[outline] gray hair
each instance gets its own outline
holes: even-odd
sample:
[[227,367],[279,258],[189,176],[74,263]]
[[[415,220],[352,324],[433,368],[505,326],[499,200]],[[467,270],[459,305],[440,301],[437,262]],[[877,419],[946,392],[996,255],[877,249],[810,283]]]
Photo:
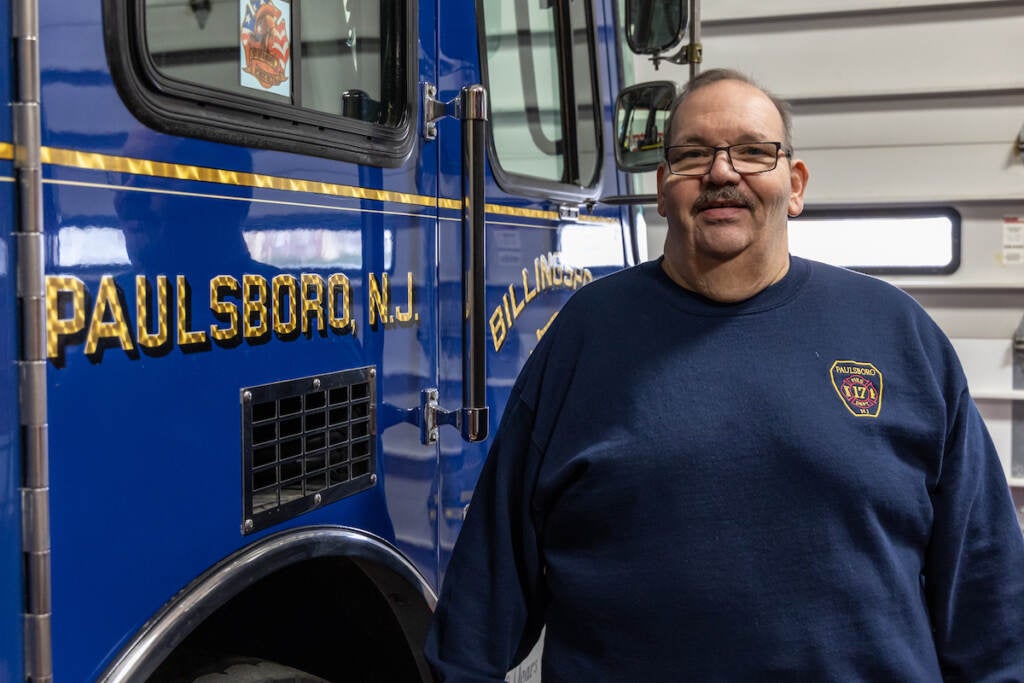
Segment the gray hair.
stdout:
[[699,89],[721,81],[729,80],[742,82],[757,89],[770,99],[777,110],[782,120],[784,129],[784,136],[783,145],[785,149],[792,150],[792,121],[791,108],[789,104],[766,89],[749,76],[736,70],[723,68],[716,68],[701,73],[688,82],[672,102],[666,122],[664,137],[666,148],[671,142],[672,130],[677,110],[688,97]]

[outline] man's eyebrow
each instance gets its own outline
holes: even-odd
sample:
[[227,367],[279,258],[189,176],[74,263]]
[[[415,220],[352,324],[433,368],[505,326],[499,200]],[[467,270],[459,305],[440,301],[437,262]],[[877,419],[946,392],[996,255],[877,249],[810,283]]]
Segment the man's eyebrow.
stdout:
[[[753,142],[758,142],[773,141],[777,139],[781,140],[781,137],[777,138],[763,133],[743,133],[730,140],[729,145],[741,144]],[[713,147],[715,146],[702,136],[696,134],[692,134],[678,139],[670,146],[681,145],[699,145]]]
[[700,136],[694,135],[690,135],[678,140],[672,144],[687,144],[708,145],[705,139]]

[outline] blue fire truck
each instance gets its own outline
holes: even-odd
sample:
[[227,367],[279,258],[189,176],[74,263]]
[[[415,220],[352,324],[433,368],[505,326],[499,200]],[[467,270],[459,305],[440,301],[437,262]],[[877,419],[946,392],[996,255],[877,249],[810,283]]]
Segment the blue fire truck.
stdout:
[[[629,176],[616,168],[613,104],[624,82],[620,35],[624,9],[606,0],[380,0],[11,0],[2,2],[0,30],[11,37],[3,62],[0,158],[4,210],[0,219],[0,522],[0,681],[273,680],[430,680],[420,649],[436,593],[489,442],[517,371],[572,291],[641,257],[631,208],[599,199],[629,193]],[[630,11],[653,17],[649,2]]]

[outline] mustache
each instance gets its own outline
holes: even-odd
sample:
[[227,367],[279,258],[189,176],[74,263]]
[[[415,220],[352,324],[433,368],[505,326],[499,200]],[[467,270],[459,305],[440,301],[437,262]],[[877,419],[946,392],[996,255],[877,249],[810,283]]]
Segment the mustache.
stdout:
[[717,204],[723,203],[738,204],[749,210],[753,210],[754,204],[753,200],[748,197],[743,193],[734,185],[725,185],[718,187],[711,187],[706,189],[698,196],[693,205],[692,212],[694,215]]

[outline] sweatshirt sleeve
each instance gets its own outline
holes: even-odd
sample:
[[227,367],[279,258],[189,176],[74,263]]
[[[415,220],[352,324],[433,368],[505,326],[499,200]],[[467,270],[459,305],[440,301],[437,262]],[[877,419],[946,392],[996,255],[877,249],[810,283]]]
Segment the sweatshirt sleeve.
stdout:
[[448,568],[425,651],[438,680],[447,683],[487,683],[503,681],[509,669],[530,651],[542,627],[543,600],[542,564],[530,502],[541,455],[532,440],[534,413],[522,398],[518,383],[509,399],[497,433],[480,476]]
[[958,397],[938,480],[932,495],[934,515],[932,538],[925,557],[924,586],[932,620],[935,643],[945,681],[1024,681],[1024,543],[1000,461],[975,405],[965,388]]

